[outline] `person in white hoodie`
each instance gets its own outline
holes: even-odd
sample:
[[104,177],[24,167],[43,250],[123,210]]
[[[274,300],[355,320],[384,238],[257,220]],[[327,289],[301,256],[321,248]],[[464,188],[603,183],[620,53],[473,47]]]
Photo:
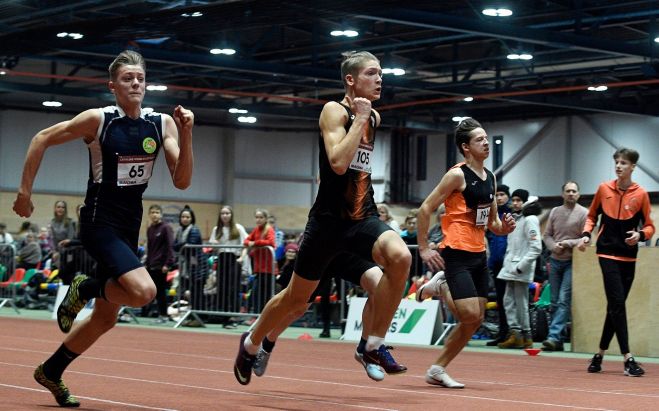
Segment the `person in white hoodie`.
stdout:
[[518,189],[513,192],[511,197],[513,212],[517,227],[508,237],[508,243],[502,268],[497,277],[506,281],[506,289],[504,297],[504,305],[510,333],[506,340],[498,344],[498,348],[530,348],[533,344],[530,327],[528,303],[529,299],[529,285],[533,280],[535,270],[536,260],[542,250],[540,227],[538,216],[542,210],[537,197],[533,196],[529,197],[528,190]]

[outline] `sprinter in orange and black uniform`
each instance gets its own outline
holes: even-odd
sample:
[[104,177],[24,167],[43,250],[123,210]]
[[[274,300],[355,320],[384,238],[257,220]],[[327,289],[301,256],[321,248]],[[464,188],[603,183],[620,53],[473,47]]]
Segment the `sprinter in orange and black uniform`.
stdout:
[[371,102],[379,99],[382,87],[382,70],[376,57],[370,53],[362,51],[347,54],[341,66],[346,92],[342,102],[330,102],[325,105],[319,119],[320,135],[320,186],[316,200],[310,212],[292,278],[287,287],[268,302],[252,331],[242,334],[233,373],[240,384],[249,385],[256,356],[266,335],[281,324],[290,313],[305,309],[308,301],[328,263],[341,251],[347,251],[383,267],[384,274],[379,282],[374,296],[372,333],[368,337],[362,363],[368,373],[368,364],[375,364],[388,373],[404,373],[407,368],[395,362],[384,343],[384,338],[402,296],[411,261],[411,254],[400,236],[386,224],[379,220],[371,182],[371,165],[375,140],[375,131],[380,121],[379,114],[371,108]]
[[655,230],[650,214],[650,202],[648,193],[639,185],[630,179],[639,157],[638,151],[621,147],[614,155],[617,179],[600,184],[589,209],[582,239],[578,247],[582,252],[590,241],[591,234],[597,223],[598,217],[601,216],[597,238],[597,253],[603,276],[604,286],[607,299],[607,312],[599,347],[599,352],[595,354],[588,368],[588,373],[600,372],[603,357],[615,333],[624,359],[624,374],[630,376],[641,376],[645,372],[635,361],[630,351],[625,303],[633,282],[639,242],[652,238]]
[[[484,167],[484,161],[489,155],[489,144],[486,132],[476,120],[469,118],[459,123],[455,133],[456,144],[466,161],[455,166],[446,173],[438,185],[422,204],[417,215],[419,252],[424,262],[435,271],[445,267],[446,280],[455,306],[455,314],[459,321],[457,326],[449,336],[439,357],[426,373],[426,383],[451,388],[463,388],[464,384],[455,381],[447,374],[445,368],[461,351],[482,322],[487,298],[489,273],[486,260],[485,231],[487,227],[499,236],[513,232],[516,223],[510,214],[505,214],[499,219],[495,197],[496,189],[496,180],[493,174]],[[447,210],[442,220],[442,227],[445,236],[440,246],[443,250],[441,255],[428,247],[427,235],[430,217],[442,202]],[[429,297],[424,290],[431,287],[420,288],[419,300]],[[438,274],[428,283],[433,283]]]

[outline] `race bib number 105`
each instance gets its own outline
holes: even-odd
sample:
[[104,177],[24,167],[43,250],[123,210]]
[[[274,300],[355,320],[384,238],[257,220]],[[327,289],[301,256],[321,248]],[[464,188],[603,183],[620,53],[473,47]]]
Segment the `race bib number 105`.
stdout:
[[155,157],[151,155],[135,156],[118,156],[117,177],[117,186],[128,186],[146,184],[151,176]]
[[349,168],[353,170],[361,171],[370,174],[372,169],[370,165],[370,161],[373,154],[373,145],[365,144],[360,144],[350,164]]

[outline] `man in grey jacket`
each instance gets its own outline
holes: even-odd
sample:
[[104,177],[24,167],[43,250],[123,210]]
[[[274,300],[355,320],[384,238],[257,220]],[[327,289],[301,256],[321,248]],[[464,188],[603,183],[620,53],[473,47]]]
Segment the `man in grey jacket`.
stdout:
[[542,210],[537,197],[529,197],[528,190],[518,189],[511,194],[512,207],[517,227],[508,237],[508,242],[503,267],[496,278],[506,281],[506,289],[504,297],[504,305],[510,333],[506,340],[498,344],[498,348],[527,348],[532,347],[533,343],[530,326],[528,305],[529,297],[529,285],[533,280],[535,270],[536,260],[542,250],[542,245],[540,235],[540,226],[538,216]]
[[562,186],[563,205],[552,209],[543,236],[544,243],[551,252],[549,279],[551,290],[551,309],[553,314],[548,337],[543,343],[543,351],[563,351],[564,347],[561,339],[561,335],[570,316],[571,306],[572,276],[572,261],[573,249],[580,241],[587,215],[588,209],[578,204],[579,194],[579,188],[577,182],[569,181]]

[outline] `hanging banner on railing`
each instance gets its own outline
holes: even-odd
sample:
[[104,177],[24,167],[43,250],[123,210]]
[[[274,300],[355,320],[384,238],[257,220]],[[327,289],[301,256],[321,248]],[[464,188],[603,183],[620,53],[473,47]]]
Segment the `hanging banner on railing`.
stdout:
[[[408,344],[431,345],[435,338],[440,335],[443,327],[438,300],[431,300],[420,303],[413,300],[403,299],[400,303],[393,318],[385,338],[387,343],[403,343]],[[350,300],[349,310],[343,339],[351,341],[358,341],[362,334],[362,313],[367,300],[366,298],[355,297]]]

